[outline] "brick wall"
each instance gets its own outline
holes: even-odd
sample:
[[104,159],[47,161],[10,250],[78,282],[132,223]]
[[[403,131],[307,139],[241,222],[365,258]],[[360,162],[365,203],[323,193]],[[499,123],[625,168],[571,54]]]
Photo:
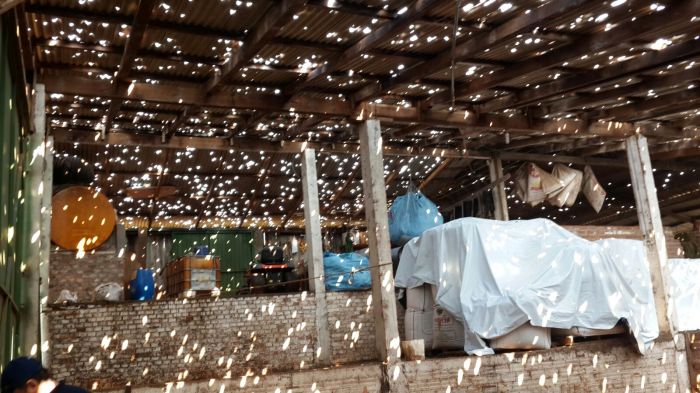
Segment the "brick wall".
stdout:
[[[312,365],[315,346],[314,295],[290,294],[220,299],[201,299],[184,302],[173,300],[148,303],[131,303],[58,307],[49,312],[49,323],[52,347],[52,369],[57,376],[90,388],[97,381],[97,389],[118,388],[129,382],[136,386],[159,384],[169,382],[238,376],[250,371],[252,380],[266,372],[306,369]],[[374,324],[371,308],[366,305],[370,291],[329,293],[327,297],[334,363],[347,363],[375,359]]]
[[[642,240],[642,235],[638,226],[562,226],[567,230],[585,239],[593,241],[605,238],[636,239]],[[673,230],[667,229],[665,231],[666,247],[669,258],[683,258],[682,246],[678,240],[674,238]]]
[[49,302],[53,302],[64,288],[77,293],[78,301],[82,303],[94,301],[95,287],[102,283],[115,282],[122,284],[124,271],[124,258],[116,256],[114,251],[97,251],[93,253],[87,253],[82,259],[77,259],[75,252],[65,251],[55,251],[50,254],[49,273]]
[[[571,348],[562,347],[551,350],[507,353],[483,357],[470,356],[430,359],[419,362],[403,362],[402,367],[406,376],[409,392],[433,393],[458,392],[555,392],[563,393],[586,392],[674,392],[683,393],[677,386],[676,362],[679,355],[674,351],[673,342],[658,342],[649,354],[642,356],[635,352],[631,343],[620,339],[608,339],[593,342],[577,343]],[[166,393],[195,393],[211,391],[223,391],[231,393],[254,392],[328,392],[343,393],[380,392],[381,367],[377,361],[366,365],[313,370],[290,373],[269,373],[258,378],[252,375],[236,375],[229,379],[220,379],[170,384],[163,383],[158,387],[133,389],[134,393],[161,393],[164,386]]]
[[406,363],[405,368],[409,384],[409,391],[432,392],[560,392],[564,393],[587,392],[678,392],[676,365],[678,358],[673,342],[657,342],[652,351],[644,356],[638,355],[630,342],[620,339],[609,339],[587,343],[576,343],[570,348],[562,347],[545,351],[507,353],[486,357],[468,357],[428,360],[418,363]]

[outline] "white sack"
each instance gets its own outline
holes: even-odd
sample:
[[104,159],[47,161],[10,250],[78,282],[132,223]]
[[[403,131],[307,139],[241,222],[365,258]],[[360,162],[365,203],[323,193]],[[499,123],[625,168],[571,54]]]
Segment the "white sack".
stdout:
[[645,250],[641,241],[610,239],[593,242],[580,238],[546,219],[511,221],[506,222],[465,217],[426,231],[422,236],[407,243],[402,254],[396,277],[396,286],[410,288],[427,283],[439,286],[435,302],[453,315],[460,316],[465,326],[465,351],[471,354],[493,353],[482,340],[501,336],[530,321],[533,326],[567,329],[575,326],[598,329],[611,329],[622,317],[627,320],[638,344],[640,352],[644,353],[658,335],[658,326]]
[[526,163],[517,170],[516,175],[516,193],[521,200],[528,203],[533,206],[537,205],[545,200],[549,194],[555,193],[564,187],[563,183],[546,171],[532,163]]
[[56,303],[77,303],[78,299],[76,293],[65,289],[60,291],[60,293],[55,302]]
[[98,285],[95,289],[96,293],[96,301],[103,301],[116,302],[124,300],[123,291],[123,285],[113,282],[110,283],[107,283]]
[[607,194],[598,181],[590,166],[586,166],[584,169],[583,188],[582,192],[596,212],[600,212]]
[[583,177],[583,172],[561,164],[555,164],[552,173],[552,175],[560,181],[564,185],[562,189],[549,195],[548,196],[547,201],[551,204],[558,207],[569,206],[569,207],[573,206],[581,189]]
[[692,331],[700,329],[700,287],[697,283],[700,276],[700,259],[669,259],[667,264],[668,268],[667,272],[669,279],[668,288],[668,292],[675,310],[675,314],[677,319],[676,326],[679,331]]

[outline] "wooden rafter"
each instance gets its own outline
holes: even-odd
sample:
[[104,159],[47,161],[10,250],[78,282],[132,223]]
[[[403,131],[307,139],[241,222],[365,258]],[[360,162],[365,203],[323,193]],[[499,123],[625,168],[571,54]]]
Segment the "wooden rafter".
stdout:
[[[105,45],[85,43],[79,43],[67,40],[42,38],[33,41],[34,45],[39,48],[46,49],[54,48],[78,51],[86,51],[113,54],[120,54],[124,53],[124,46],[114,45]],[[197,64],[214,65],[220,65],[221,61],[217,58],[197,55],[178,53],[178,52],[162,50],[155,50],[144,48],[140,48],[137,53],[137,57],[144,57],[173,62],[188,62]]]
[[[453,57],[458,61],[471,57],[482,52],[495,44],[523,33],[530,32],[544,22],[569,16],[576,12],[580,11],[582,7],[593,7],[597,1],[575,0],[555,0],[547,3],[531,11],[530,13],[515,17],[490,31],[477,34],[456,46]],[[383,80],[378,84],[370,85],[356,92],[353,96],[354,102],[360,102],[375,97],[400,85],[412,82],[436,73],[450,66],[452,59],[452,54],[449,50],[444,53],[413,67],[409,67],[394,78]]]
[[317,126],[319,124],[330,118],[330,116],[313,116],[306,119],[300,124],[297,125],[290,128],[287,134],[288,139],[293,139],[297,136],[301,135]]
[[[653,77],[642,77],[641,81],[633,84],[622,86],[616,88],[612,87],[604,91],[598,93],[580,94],[548,103],[540,108],[533,109],[537,115],[555,114],[569,111],[578,108],[584,108],[599,103],[607,102],[613,100],[621,100],[626,97],[642,93],[646,93],[650,90],[664,89],[686,83],[695,80],[699,78],[698,70],[694,68],[681,71],[666,75]],[[566,89],[556,89],[560,92]],[[636,59],[632,62],[637,63]]]
[[[691,89],[687,89],[674,93],[663,95],[638,102],[605,110],[596,111],[588,115],[593,119],[605,118],[612,118],[623,121],[645,120],[644,119],[676,113],[698,108],[699,105],[697,101],[700,100],[700,87],[695,87]],[[664,109],[670,106],[674,109],[670,112],[664,112]]]
[[[141,48],[146,28],[155,7],[156,0],[140,0],[131,25],[131,29],[122,54],[119,67],[114,82],[114,90],[121,96],[128,92],[128,80],[139,50]],[[110,132],[111,126],[114,119],[121,106],[122,99],[118,98],[112,100],[103,121],[103,135]]]
[[273,3],[263,17],[255,23],[255,26],[250,34],[228,62],[224,64],[220,74],[214,74],[207,83],[205,90],[207,94],[217,93],[222,86],[222,83],[235,74],[242,68],[246,66],[255,55],[276,36],[279,31],[292,17],[292,16],[304,6],[306,0],[282,0],[278,3]]
[[1,15],[11,10],[15,7],[24,3],[24,0],[0,0],[0,15]]
[[450,166],[453,160],[449,158],[440,163],[435,169],[428,174],[425,179],[423,179],[417,188],[419,191],[423,189],[429,185],[437,176]]
[[[586,88],[653,70],[666,65],[679,62],[700,55],[700,44],[695,40],[672,46],[660,52],[652,51],[646,53],[626,62],[619,63],[597,70],[591,70],[546,84],[535,90],[524,91],[516,94],[494,100],[480,107],[479,110],[489,112],[528,105]],[[682,78],[697,78],[697,69],[690,69],[695,73],[694,77],[684,72],[679,72],[675,78],[664,78],[660,81],[678,84]],[[646,85],[642,83],[634,87],[639,88]],[[624,88],[619,94],[624,94]],[[659,86],[658,82],[653,84]],[[670,86],[665,84],[665,88]]]
[[360,40],[341,54],[331,59],[328,59],[324,65],[310,72],[304,81],[296,84],[289,88],[289,93],[294,94],[300,91],[310,83],[328,74],[336,69],[339,65],[344,64],[390,39],[400,32],[404,30],[418,19],[424,16],[429,10],[439,0],[417,0],[410,5],[407,10],[393,20],[382,25],[377,29]]
[[[674,21],[685,19],[689,15],[694,15],[700,12],[700,3],[693,1],[680,1],[678,6],[668,7],[662,11],[638,18],[631,22],[621,24],[606,31],[583,37],[563,47],[518,63],[506,69],[499,72],[476,79],[455,89],[455,97],[465,97],[499,85],[531,73],[556,66],[575,58],[606,49],[624,42],[638,38],[641,34],[648,34],[653,31],[662,29]],[[435,94],[427,100],[432,104],[449,102],[451,97],[450,91]]]

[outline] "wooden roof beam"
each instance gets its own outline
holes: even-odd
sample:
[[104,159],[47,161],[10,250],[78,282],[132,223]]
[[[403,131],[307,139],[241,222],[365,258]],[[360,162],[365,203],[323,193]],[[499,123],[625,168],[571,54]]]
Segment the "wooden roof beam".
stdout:
[[[103,13],[77,8],[40,4],[26,4],[26,12],[42,15],[45,15],[77,20],[90,20],[96,22],[115,24],[121,25],[123,24],[130,25],[134,20],[127,15],[112,13]],[[151,20],[148,27],[185,34],[204,36],[233,40],[241,40],[245,38],[245,34],[241,32],[237,32],[207,27],[199,25],[192,25],[167,21]]]
[[512,115],[476,114],[469,111],[446,111],[422,110],[416,106],[407,108],[378,104],[363,104],[356,108],[346,101],[332,101],[307,97],[298,97],[288,102],[282,96],[263,94],[217,94],[207,97],[197,85],[164,86],[142,83],[135,83],[130,96],[119,95],[108,82],[82,78],[69,77],[61,78],[41,77],[39,82],[45,84],[47,92],[92,97],[101,97],[148,101],[161,103],[244,110],[260,110],[268,113],[279,112],[289,112],[293,107],[295,113],[302,113],[347,118],[351,121],[358,121],[369,118],[391,119],[392,124],[423,124],[429,127],[481,128],[484,132],[537,133],[549,133],[563,135],[593,135],[613,137],[627,136],[639,132],[649,136],[679,136],[684,135],[681,128],[656,124],[645,124],[598,122],[590,123],[586,121],[574,119],[560,119],[554,120],[534,119],[521,115]]
[[[700,106],[700,87],[694,87],[694,88],[643,100],[639,102],[613,108],[606,110],[593,111],[588,113],[589,118],[594,119],[613,119],[623,121],[643,120],[649,118],[696,109]],[[669,107],[673,107],[673,111],[663,110]]]
[[[540,116],[567,112],[579,108],[587,109],[588,106],[613,100],[620,100],[627,96],[648,92],[649,90],[664,89],[693,81],[700,77],[698,70],[694,68],[681,71],[666,75],[654,77],[643,77],[640,82],[615,88],[614,87],[598,93],[594,93],[579,95],[557,100],[546,104],[541,107],[533,108],[533,113]],[[557,89],[558,92],[566,89]],[[637,62],[636,58],[633,62]]]
[[[622,42],[632,40],[643,34],[648,34],[653,31],[663,29],[670,23],[687,18],[688,15],[694,15],[700,12],[700,2],[687,0],[672,4],[662,11],[653,13],[639,18],[628,23],[622,23],[609,30],[586,36],[560,48],[518,63],[504,70],[474,80],[455,89],[455,97],[459,98],[471,95],[534,72],[557,66],[572,59],[600,51],[618,45]],[[449,102],[451,98],[450,90],[433,95],[427,100],[425,104],[436,104]]]
[[453,159],[449,158],[443,161],[432,171],[428,175],[425,179],[423,179],[417,188],[418,192],[422,190],[426,187],[441,173],[448,168],[453,161]]
[[[149,147],[169,149],[181,149],[191,148],[209,150],[225,150],[234,149],[239,151],[264,152],[279,154],[298,154],[307,148],[313,148],[320,152],[343,154],[359,154],[359,145],[355,143],[332,144],[324,143],[302,142],[274,142],[253,138],[237,138],[231,143],[228,139],[218,138],[173,136],[167,143],[163,144],[159,136],[119,132],[108,133],[104,141],[100,141],[96,132],[59,129],[54,128],[53,132],[55,143],[74,143],[90,145],[102,145],[106,144],[115,145]],[[418,148],[411,146],[401,146],[385,144],[383,154],[387,156],[427,156],[459,159],[464,158],[486,160],[492,158],[493,151],[482,152],[477,150],[433,148]],[[506,160],[587,164],[595,166],[626,167],[627,160],[604,159],[567,156],[552,154],[543,154],[508,152],[499,152],[501,159]],[[654,164],[658,169],[680,170],[694,169],[696,166],[663,162],[659,162]]]
[[440,0],[418,0],[410,4],[405,12],[393,20],[382,25],[371,33],[361,39],[351,47],[347,49],[341,54],[332,59],[328,60],[323,66],[317,68],[309,73],[306,79],[292,86],[289,93],[293,95],[300,91],[310,83],[330,73],[336,69],[338,65],[344,64],[351,61],[362,54],[367,52],[390,39],[407,28],[418,19],[424,16],[434,4]]
[[22,4],[25,0],[0,0],[0,15],[1,15],[11,10],[17,6]]
[[[596,6],[598,1],[574,0],[554,0],[534,9],[530,13],[517,16],[489,31],[474,35],[464,42],[457,45],[454,52],[456,61],[461,61],[479,54],[495,44],[523,33],[529,32],[546,22],[550,23],[554,20],[569,17],[585,8]],[[354,102],[361,102],[380,95],[402,84],[411,83],[438,72],[450,66],[452,59],[452,51],[446,51],[442,54],[437,56],[430,60],[408,68],[393,78],[388,78],[376,84],[357,91],[353,96]]]
[[229,60],[224,64],[220,74],[214,74],[207,83],[205,90],[206,94],[212,94],[218,92],[222,86],[224,81],[228,80],[231,76],[236,74],[241,68],[245,67],[258,52],[273,39],[285,24],[292,19],[293,15],[303,7],[307,0],[282,0],[278,3],[272,3],[265,14],[254,25],[252,32],[248,35],[243,43]]
[[[140,0],[131,25],[131,29],[128,36],[116,75],[113,81],[115,90],[122,96],[128,92],[128,79],[132,70],[137,53],[141,46],[147,25],[155,8],[156,0]],[[112,100],[102,123],[102,136],[110,132],[113,120],[120,108],[122,101],[119,97]]]
[[[535,104],[547,99],[552,99],[565,94],[642,73],[651,71],[670,64],[693,58],[700,55],[700,43],[695,39],[666,48],[662,51],[650,51],[626,62],[619,63],[596,70],[591,70],[542,85],[537,89],[528,90],[497,99],[476,108],[483,112],[489,112]],[[698,79],[699,75],[696,66],[686,70],[665,76],[646,80],[633,85],[570,100],[575,104],[582,102],[587,103],[619,97],[657,88],[667,88],[691,80]],[[556,102],[554,109],[569,108],[573,103],[561,100]]]

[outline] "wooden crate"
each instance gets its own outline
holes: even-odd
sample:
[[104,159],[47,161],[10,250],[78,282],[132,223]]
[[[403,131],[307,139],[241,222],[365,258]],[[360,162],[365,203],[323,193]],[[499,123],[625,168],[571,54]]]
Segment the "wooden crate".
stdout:
[[169,263],[166,268],[166,277],[167,293],[169,297],[177,297],[189,291],[192,291],[198,294],[204,294],[211,293],[212,285],[219,289],[221,285],[220,261],[218,256],[185,256]]

